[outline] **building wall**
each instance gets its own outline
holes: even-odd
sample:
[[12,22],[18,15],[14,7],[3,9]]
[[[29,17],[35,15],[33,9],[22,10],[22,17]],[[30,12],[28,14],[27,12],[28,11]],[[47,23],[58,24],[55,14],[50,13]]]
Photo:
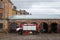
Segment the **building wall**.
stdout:
[[19,10],[21,11],[17,11],[17,15],[29,15],[29,13],[28,12],[24,10]]
[[[51,27],[50,27],[51,23],[56,22],[58,24],[58,32],[60,32],[60,20],[39,20],[38,18],[37,20],[32,20],[32,19],[31,20],[9,20],[9,21],[5,19],[12,15],[13,13],[16,13],[16,11],[15,10],[12,10],[12,3],[8,2],[7,0],[3,0],[2,2],[0,2],[1,3],[5,6],[3,8],[0,8],[0,13],[2,13],[3,14],[2,19],[4,19],[4,20],[2,20],[0,19],[0,23],[3,23],[3,28],[2,29],[6,29],[7,31],[8,27],[9,27],[9,25],[11,22],[15,22],[18,23],[20,25],[22,22],[26,22],[27,24],[31,24],[32,22],[36,22],[38,24],[38,27],[41,27],[39,25],[41,25],[42,22],[44,22],[47,23],[49,25],[48,28],[50,32]],[[17,12],[19,16],[19,12]],[[25,15],[24,13],[23,15]],[[20,14],[21,15],[21,14]],[[1,29],[0,30],[1,30]]]
[[34,20],[30,19],[32,20],[9,20],[10,24],[11,22],[15,22],[19,25],[21,25],[22,22],[26,22],[27,24],[31,24],[32,22],[36,22],[38,25],[38,27],[41,27],[40,25],[42,25],[40,24],[44,22],[47,23],[48,27],[48,29],[49,33],[51,29],[51,24],[53,23],[57,23],[58,24],[57,28],[58,28],[57,32],[60,32],[60,20],[42,20],[36,19],[38,20]]
[[8,16],[12,16],[12,5],[13,4],[9,3],[9,12]]
[[17,15],[17,11],[13,9],[12,10],[12,15]]
[[[3,0],[3,1],[0,1],[0,4],[2,4],[3,5],[3,8],[0,8],[0,13],[4,14],[2,15],[2,19],[0,19],[1,22],[0,23],[3,23],[3,28],[2,29],[7,29],[8,28],[7,26],[9,25],[7,25],[8,24],[8,21],[6,20],[7,18],[12,15],[12,3],[11,2],[9,2],[9,0]],[[0,30],[1,30],[1,29]]]
[[2,9],[0,9],[0,13],[2,14],[2,19],[4,15],[3,16],[4,10]]
[[17,11],[16,8],[17,10],[16,6],[13,6],[12,11],[12,15],[17,15]]
[[[3,8],[0,8],[0,10],[2,9],[3,13],[2,11],[3,14],[3,18],[7,18],[7,16],[11,16],[12,14],[12,4],[7,0],[2,0],[4,1],[0,1],[0,3],[4,4],[3,5]],[[0,12],[1,12],[1,11],[0,11]]]
[[17,11],[17,15],[21,15],[20,11]]

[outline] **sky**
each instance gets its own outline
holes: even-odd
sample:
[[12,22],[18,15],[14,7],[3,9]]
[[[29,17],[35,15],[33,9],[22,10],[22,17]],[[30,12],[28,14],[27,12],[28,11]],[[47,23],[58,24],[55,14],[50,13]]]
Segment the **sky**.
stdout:
[[32,14],[60,14],[60,0],[11,0],[13,3],[17,8],[17,10],[25,10]]

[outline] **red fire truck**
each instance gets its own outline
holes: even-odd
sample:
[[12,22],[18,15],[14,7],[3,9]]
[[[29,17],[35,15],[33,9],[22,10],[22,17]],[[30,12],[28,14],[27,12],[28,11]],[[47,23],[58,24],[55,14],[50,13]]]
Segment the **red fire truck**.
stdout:
[[38,32],[38,28],[36,24],[25,24],[21,25],[19,28],[15,29],[21,34],[37,34]]

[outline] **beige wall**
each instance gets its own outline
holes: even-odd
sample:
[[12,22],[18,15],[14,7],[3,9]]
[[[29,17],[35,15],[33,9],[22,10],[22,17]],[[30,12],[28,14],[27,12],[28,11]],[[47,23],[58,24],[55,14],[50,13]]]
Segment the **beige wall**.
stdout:
[[13,9],[12,10],[12,15],[16,15],[17,13],[17,11]]
[[3,17],[7,18],[7,17],[12,15],[12,4],[6,0],[4,0],[3,5],[4,3],[4,14],[5,16]]
[[12,4],[9,3],[9,12],[8,16],[12,16]]
[[8,0],[4,0],[0,2],[1,3],[3,4],[4,8],[0,8],[0,13],[4,14],[3,15],[3,19],[5,20],[0,20],[0,23],[3,23],[3,28],[1,29],[7,29],[8,27],[8,21],[4,19],[7,19],[9,15],[10,17],[12,14],[12,5],[9,1],[8,3]]

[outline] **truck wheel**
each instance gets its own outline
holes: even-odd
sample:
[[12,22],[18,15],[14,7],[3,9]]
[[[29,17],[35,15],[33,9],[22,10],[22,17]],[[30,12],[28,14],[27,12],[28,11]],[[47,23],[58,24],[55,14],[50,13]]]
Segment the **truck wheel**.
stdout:
[[33,35],[36,35],[37,34],[36,31],[33,31]]
[[23,30],[19,30],[18,33],[18,34],[22,35],[23,34]]

